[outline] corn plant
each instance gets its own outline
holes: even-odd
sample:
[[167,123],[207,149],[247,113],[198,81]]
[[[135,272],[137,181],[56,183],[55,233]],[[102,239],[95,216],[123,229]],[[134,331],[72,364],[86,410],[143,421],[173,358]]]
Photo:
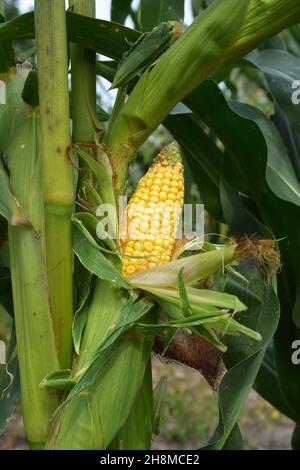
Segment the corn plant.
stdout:
[[[218,387],[220,417],[218,426],[206,448],[221,449],[241,445],[241,436],[236,423],[251,387],[297,422],[298,408],[289,383],[296,371],[288,363],[288,343],[297,329],[297,310],[292,319],[290,308],[297,305],[298,254],[297,250],[298,226],[299,184],[293,166],[271,121],[256,108],[237,103],[227,103],[218,86],[219,81],[229,87],[232,68],[260,67],[266,74],[273,98],[296,126],[298,121],[269,76],[279,66],[275,56],[260,48],[287,27],[294,32],[300,19],[299,0],[217,0],[199,5],[191,26],[183,26],[184,0],[168,1],[141,0],[137,13],[128,1],[112,0],[112,22],[95,18],[95,0],[70,0],[67,12],[64,0],[35,0],[34,11],[8,20],[1,14],[0,35],[0,78],[5,88],[5,102],[0,105],[0,314],[11,327],[6,338],[7,362],[0,375],[0,428],[2,432],[19,398],[19,385],[26,436],[32,449],[150,449],[153,433],[158,431],[165,386],[153,391],[151,362],[153,346],[162,340],[161,353],[167,355],[181,333],[201,343],[209,357],[223,358],[227,371]],[[182,220],[184,197],[188,195],[192,179],[199,187],[200,195],[211,218],[228,226],[228,242],[213,243],[195,233],[188,239],[176,239]],[[130,165],[161,123],[175,138],[160,150],[123,211]],[[96,75],[106,78],[118,92],[109,115],[96,105]],[[14,41],[34,41],[34,47],[20,53],[12,46]],[[279,296],[284,318],[280,323],[276,276],[280,264],[277,242],[283,265],[279,278]],[[272,392],[266,361],[272,361]],[[129,14],[136,29],[122,25]],[[204,364],[203,373],[214,386],[217,378],[209,376]],[[110,59],[96,62],[96,52]],[[270,345],[274,336],[275,360]],[[294,49],[300,43],[292,36]],[[18,56],[27,61],[20,66]],[[33,65],[29,72],[28,59]],[[0,11],[5,14],[2,1]]]

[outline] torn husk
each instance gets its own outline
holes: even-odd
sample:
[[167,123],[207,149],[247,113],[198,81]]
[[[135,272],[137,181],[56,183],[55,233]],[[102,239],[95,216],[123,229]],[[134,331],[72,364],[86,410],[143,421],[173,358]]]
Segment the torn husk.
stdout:
[[[180,364],[185,365],[199,371],[203,376],[211,387],[216,391],[222,372],[222,353],[220,350],[204,339],[195,334],[189,334],[184,331],[178,331],[167,351],[162,357],[169,361],[173,361]],[[155,337],[154,347],[154,351],[160,355],[163,353],[164,345],[166,334],[160,334]]]

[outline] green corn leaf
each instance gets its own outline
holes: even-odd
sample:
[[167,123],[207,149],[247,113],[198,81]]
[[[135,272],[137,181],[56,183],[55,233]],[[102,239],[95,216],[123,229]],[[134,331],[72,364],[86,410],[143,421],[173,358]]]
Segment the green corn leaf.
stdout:
[[75,313],[72,328],[72,334],[75,352],[78,354],[80,353],[80,346],[83,333],[87,320],[89,307],[89,303],[87,302],[82,305],[82,307]]
[[116,323],[107,330],[101,342],[100,340],[94,353],[89,355],[89,360],[85,362],[84,367],[81,367],[78,372],[77,370],[76,377],[82,377],[82,381],[80,383],[86,384],[84,374],[88,373],[89,368],[92,367],[94,362],[101,359],[101,356],[106,354],[106,352],[111,350],[117,342],[121,335],[130,330],[131,326],[147,313],[152,308],[153,304],[149,299],[142,299],[136,302],[136,296],[134,295],[128,299],[128,301],[124,306]]
[[112,0],[111,5],[111,20],[118,23],[122,24],[125,22],[126,18],[130,13],[132,0]]
[[152,385],[152,373],[151,358],[148,362],[145,372],[143,382],[125,425],[121,428],[116,437],[110,445],[109,448],[113,450],[122,450],[126,449],[139,450],[150,449],[152,444],[153,424],[153,413],[154,407]]
[[65,370],[61,370],[48,374],[43,380],[40,385],[43,388],[45,388],[49,390],[70,390],[75,386],[76,382],[76,381],[71,378],[72,372],[72,370],[67,369]]
[[[202,81],[215,71],[220,60],[242,26],[247,11],[248,1],[242,2],[231,0],[225,2],[217,0],[197,18],[181,37],[157,60],[154,67],[149,67],[143,74],[119,114],[111,131],[108,146],[112,153],[112,164],[118,169],[117,184],[123,187],[125,183],[127,168],[137,149],[165,118],[177,103]],[[128,144],[126,155],[119,159],[120,142]],[[189,60],[192,54],[193,60]],[[209,29],[210,34],[206,35]]]
[[231,108],[243,118],[250,119],[257,124],[266,142],[268,155],[266,170],[266,180],[272,192],[279,198],[283,200],[294,204],[300,207],[300,184],[295,174],[291,164],[285,147],[273,123],[258,109],[248,105],[235,102],[231,104]]
[[285,50],[273,50],[269,49],[253,53],[247,57],[248,61],[264,72],[267,81],[267,85],[273,97],[279,105],[296,131],[300,132],[300,114],[299,107],[293,103],[292,96],[294,92],[296,93],[297,88],[293,88],[294,84],[299,79],[300,69],[299,62],[297,58]]
[[[77,308],[74,317],[72,325],[72,334],[75,352],[79,355],[81,341],[84,329],[87,319],[88,311],[90,304],[91,293],[94,287],[94,280],[91,273],[82,266],[78,260],[79,267],[75,271],[77,275],[78,272],[77,291]],[[75,279],[76,282],[76,276]]]
[[221,169],[223,160],[223,154],[210,137],[204,131],[192,114],[178,114],[176,115],[170,115],[165,119],[164,126],[169,130],[180,145],[186,157],[193,174],[193,178],[200,192],[201,200],[204,204],[207,211],[219,221],[224,220],[219,188],[220,182]]
[[[189,307],[194,311],[206,313],[208,312],[215,313],[217,308],[221,308],[225,310],[235,310],[232,308],[232,304],[237,305],[239,302],[239,300],[232,296],[230,300],[225,297],[229,294],[225,294],[213,291],[207,291],[211,293],[211,299],[201,295],[201,290],[197,296],[197,289],[194,289],[190,294],[190,288],[187,288],[187,293],[188,297]],[[157,288],[153,288],[146,291],[153,295],[157,298],[160,298],[173,304],[181,307],[182,303],[182,298],[180,293],[178,289],[167,288],[163,289]],[[245,310],[245,305],[244,307],[242,303],[242,308],[236,310]],[[216,294],[216,302],[213,300],[214,294]],[[222,300],[223,295],[224,295],[224,299]]]
[[1,189],[0,202],[0,214],[6,218],[11,225],[17,225],[27,223],[26,219],[22,213],[19,205],[17,200],[12,193],[10,186],[8,177],[5,169],[0,158],[0,185]]
[[[182,269],[179,273],[179,289],[167,288],[152,288],[146,290],[151,294],[160,302],[162,300],[181,308],[183,316],[190,319],[194,315],[198,315],[206,318],[207,314],[213,317],[217,314],[223,314],[232,311],[233,313],[245,311],[247,308],[238,298],[227,293],[219,292],[206,289],[204,290],[191,287],[185,287],[183,277]],[[215,319],[215,323],[211,327],[223,335],[228,334],[243,334],[259,341],[261,340],[261,335],[239,323],[230,316],[220,317],[220,319]],[[180,315],[176,318],[181,321]],[[155,326],[160,328],[161,324]],[[169,324],[172,325],[176,320]]]
[[117,323],[109,330],[104,338],[102,343],[99,344],[94,358],[92,360],[96,360],[104,351],[112,346],[122,334],[130,329],[132,325],[136,324],[136,322],[146,315],[147,312],[153,307],[153,303],[150,299],[144,298],[140,300],[136,301],[136,296],[132,296],[127,303],[124,308],[119,318]]
[[227,348],[225,344],[223,343],[214,330],[211,326],[207,325],[200,325],[191,330],[204,339],[213,345],[221,351],[226,353]]
[[[218,338],[216,334],[210,326],[206,324],[207,325],[201,325],[190,327],[191,332],[196,334],[203,338],[222,351],[226,351],[226,346]],[[155,298],[159,304],[164,312],[172,319],[179,319],[182,317],[182,313],[180,307],[173,304],[168,301],[164,300],[160,297]],[[176,335],[176,329],[170,329],[167,332],[167,337],[171,342],[172,336]],[[165,344],[164,349],[166,349],[167,345],[167,339]]]
[[0,103],[0,151],[2,155],[6,150],[13,137],[15,131],[22,122],[27,110],[27,107],[23,101],[21,96],[26,78],[23,76],[11,75],[8,80],[4,82],[5,90],[5,104]]
[[184,16],[184,0],[141,0],[139,8],[138,17],[139,22],[143,31],[149,31],[157,25],[164,21],[174,21],[183,22]]
[[244,303],[240,301],[238,297],[224,292],[219,292],[207,289],[199,289],[188,287],[187,292],[191,303],[192,302],[198,302],[204,305],[212,305],[221,308],[229,309],[234,312],[241,312],[246,310],[247,308]]
[[175,330],[171,330],[167,331],[163,346],[162,355],[163,356],[165,355],[175,336],[177,332],[177,329],[173,329]]
[[188,297],[185,284],[184,282],[183,273],[184,268],[182,268],[179,272],[178,276],[178,280],[179,294],[181,298],[181,305],[182,313],[184,317],[188,317],[191,313],[191,308]]
[[[5,40],[7,41],[1,41],[0,39],[0,73],[7,73],[9,72],[11,68],[15,66],[15,56],[13,47],[11,41]],[[4,16],[0,13],[0,25],[5,22],[5,20]]]
[[124,86],[133,78],[141,73],[155,61],[176,39],[180,33],[180,25],[176,23],[166,22],[155,27],[150,33],[146,33],[141,36],[123,56],[119,63],[118,68],[111,86],[113,88]]
[[97,106],[97,118],[99,121],[100,122],[104,122],[108,121],[110,116],[104,109],[99,106]]
[[[151,289],[146,291],[150,293],[157,301],[163,300],[165,302],[169,302],[177,307],[182,308],[182,301],[178,289],[163,289],[161,290]],[[190,302],[190,306],[193,314],[200,314],[204,316],[211,314],[213,315],[221,311],[216,307],[199,302]],[[227,313],[229,311],[225,309]]]
[[134,326],[134,330],[140,333],[148,335],[152,335],[172,329],[184,328],[188,328],[204,324],[212,324],[217,321],[221,319],[226,320],[230,320],[230,314],[220,312],[216,311],[216,314],[211,314],[205,315],[204,313],[191,315],[187,318],[183,318],[176,320],[172,320],[168,322],[156,324],[150,324],[136,323]]
[[101,61],[96,61],[96,73],[111,82],[113,82],[117,69],[118,65],[118,61],[108,60],[103,60]]
[[[137,335],[133,337],[123,336],[117,346],[105,359],[95,362],[93,370],[89,370],[91,375],[86,377],[86,382],[83,386],[84,393],[77,393],[73,395],[76,385],[71,392],[72,400],[68,399],[68,406],[62,408],[57,415],[58,420],[54,425],[46,448],[53,449],[92,449],[96,450],[106,449],[128,418],[131,409],[141,388],[146,365],[148,362],[151,351],[152,341]],[[126,388],[126,394],[123,393]]]
[[[68,11],[66,12],[67,24],[68,40],[81,46],[82,47],[91,49],[108,57],[119,60],[122,56],[139,37],[142,33],[126,27],[118,23],[91,18]],[[6,40],[29,39],[34,39],[35,35],[34,18],[34,13],[31,12],[18,16],[0,26],[0,41]]]
[[231,317],[230,319],[223,321],[223,319],[222,319],[214,324],[214,328],[215,330],[223,335],[235,335],[242,334],[251,338],[256,341],[260,341],[263,339],[262,338],[261,334],[247,327],[233,318]]
[[300,378],[298,372],[298,366],[293,363],[291,357],[293,352],[292,345],[294,340],[299,337],[299,329],[293,320],[292,316],[291,307],[289,303],[287,295],[284,293],[280,298],[280,319],[278,327],[274,336],[273,344],[274,352],[274,360],[279,386],[285,402],[296,417],[296,421],[300,422],[300,410],[297,390],[299,390],[300,384]]
[[163,423],[165,407],[166,406],[167,386],[167,377],[161,377],[159,381],[154,389],[153,396],[153,410],[154,414],[153,421],[153,434],[159,435],[162,423]]
[[[94,215],[90,213],[86,212],[80,212],[73,215],[72,219],[75,225],[77,225],[83,232],[85,228],[88,231],[92,238],[95,238],[99,229],[99,225],[103,227],[103,231],[104,233],[104,228],[101,220]],[[100,247],[101,251],[113,254],[117,253],[115,252],[117,247],[115,241],[111,238],[107,237],[101,241],[106,245],[108,249]]]
[[[231,153],[229,158],[233,158],[239,149],[239,142],[236,140],[234,144],[230,134],[234,130],[224,130],[224,124],[221,132],[221,122],[217,116],[212,113],[213,103],[216,99],[232,123],[227,123],[229,129],[235,121],[235,129],[238,122],[240,127],[243,131],[239,139],[244,141],[247,133],[247,138],[255,137],[260,145],[260,153],[264,154],[265,158],[266,180],[264,175],[257,174],[260,178],[259,185],[262,191],[264,191],[269,188],[280,198],[293,203],[299,205],[299,201],[300,187],[279,136],[273,124],[265,117],[263,113],[256,108],[245,104],[232,102],[228,104],[215,83],[209,80],[204,83],[188,97],[184,101],[196,114],[201,116],[216,132]],[[225,168],[225,176],[228,181],[232,180],[235,181],[238,177],[237,172],[243,171],[243,189],[250,193],[254,190],[247,180],[248,178],[244,168],[238,165],[230,178],[228,174],[230,169]],[[202,100],[206,99],[206,104],[204,110]]]
[[113,349],[121,335],[128,330],[131,326],[133,324],[146,314],[153,305],[151,301],[144,299],[137,301],[137,296],[135,295],[128,298],[126,303],[124,303],[120,312],[119,313],[116,323],[108,328],[102,338],[97,345],[95,351],[89,351],[89,357],[79,369],[72,376],[77,384],[71,393],[63,403],[63,407],[74,396],[92,384],[94,379],[94,366],[95,362],[100,363],[107,360],[112,353]]
[[278,373],[276,367],[274,356],[274,348],[272,343],[270,343],[266,351],[261,367],[255,380],[254,387],[257,392],[275,408],[295,422],[299,419],[299,412],[286,400],[280,387]]
[[76,152],[83,160],[88,166],[95,175],[99,184],[99,194],[104,204],[110,204],[115,208],[115,201],[112,184],[112,169],[107,154],[99,147],[97,150],[97,159],[95,159],[81,148],[76,148]]
[[224,444],[222,449],[225,450],[243,450],[243,438],[238,425],[236,423],[235,425],[227,438],[225,443]]
[[[274,157],[268,155],[268,147],[262,131],[252,119],[246,118],[235,112],[227,102],[219,88],[212,80],[207,80],[184,100],[185,104],[214,131],[216,135],[226,147],[226,157],[224,161],[223,176],[231,187],[250,198],[251,206],[247,208],[252,212],[251,216],[252,222],[256,219],[256,225],[266,234],[267,232],[263,224],[273,232],[276,239],[283,239],[280,243],[281,253],[285,264],[290,266],[289,271],[284,273],[286,284],[292,286],[297,286],[300,273],[300,248],[298,206],[280,198],[272,191],[266,179],[266,171],[269,159]],[[281,158],[281,164],[285,165],[286,151]],[[287,186],[281,181],[281,188]],[[255,206],[259,208],[259,213],[255,210]],[[279,149],[273,149],[277,154]],[[290,220],[295,221],[291,226]],[[295,198],[295,189],[292,190]],[[292,184],[291,179],[288,184]],[[250,141],[253,145],[249,146]],[[287,173],[284,169],[283,174]]]
[[262,337],[262,342],[257,342],[244,336],[230,336],[225,340],[228,347],[224,360],[228,370],[221,382],[218,393],[219,409],[219,424],[206,449],[215,450],[224,448],[240,414],[243,406],[252,387],[262,362],[267,346],[277,327],[279,311],[278,300],[273,288],[272,281],[266,286],[264,276],[252,262],[236,269],[248,280],[248,284],[230,272],[227,277],[226,290],[240,298],[248,305],[248,315],[242,314],[239,319],[244,325],[259,332]]
[[[100,334],[96,343],[96,354],[88,357],[88,367],[68,396],[63,405],[57,412],[47,448],[56,449],[106,449],[116,434],[124,425],[141,388],[146,367],[149,362],[152,346],[152,339],[134,333],[123,334],[114,339],[110,347],[108,337],[99,324]],[[107,300],[108,311],[112,311],[112,301],[119,325],[126,325],[127,321],[137,319],[151,308],[151,304],[143,299],[136,302],[136,294],[128,303],[128,295],[122,295],[117,299],[110,291],[107,299],[101,297],[102,308],[98,314],[98,321]],[[106,348],[103,342],[99,349],[99,340],[106,340]],[[78,373],[83,370],[81,365]],[[95,327],[92,331],[95,335]]]
[[[243,27],[238,37],[223,60],[227,63],[234,61],[248,53],[268,38],[272,37],[285,28],[297,23],[300,17],[298,5],[298,0],[273,0],[271,10],[268,2],[261,5],[261,0],[251,0],[252,5],[248,17],[248,21]],[[69,41],[94,50],[102,54],[115,59],[120,59],[124,53],[140,36],[141,32],[131,29],[117,23],[87,17],[67,11],[67,19],[68,37]],[[0,26],[0,40],[33,39],[35,36],[33,11],[16,17]],[[159,20],[152,23],[150,29],[162,21],[173,19],[179,21],[183,13],[171,17],[167,12],[165,17],[160,14]],[[176,1],[176,7],[173,11],[177,12],[177,5],[181,5],[178,0],[170,0],[174,6]],[[264,27],[268,20],[268,28]],[[158,13],[152,8],[152,13]],[[241,4],[240,0],[237,5]]]
[[35,108],[39,105],[38,86],[38,78],[37,71],[32,70],[27,76],[22,94],[22,98],[24,102],[25,102],[34,108]]
[[204,253],[195,254],[166,264],[151,268],[147,272],[143,271],[130,276],[130,282],[136,287],[147,290],[152,288],[163,287],[177,287],[178,283],[178,274],[181,269],[184,268],[183,277],[185,284],[191,284],[207,277],[231,263],[235,258],[235,246],[233,245],[227,247]]
[[110,281],[126,289],[132,288],[131,284],[128,282],[112,264],[103,254],[97,244],[91,236],[86,233],[84,235],[76,226],[73,231],[73,250],[76,255],[85,268],[102,279]]

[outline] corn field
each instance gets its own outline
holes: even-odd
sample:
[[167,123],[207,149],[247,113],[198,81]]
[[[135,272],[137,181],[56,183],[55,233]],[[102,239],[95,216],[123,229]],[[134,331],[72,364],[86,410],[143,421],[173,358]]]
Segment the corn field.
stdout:
[[20,401],[28,447],[32,450],[150,450],[163,424],[168,385],[163,378],[154,387],[152,378],[154,354],[164,361],[196,369],[215,392],[219,416],[215,431],[206,437],[205,450],[244,449],[239,420],[250,391],[254,389],[279,412],[294,422],[290,448],[300,449],[300,69],[300,0],[126,0],[111,0],[111,19],[104,21],[101,8],[110,2],[87,0],[34,0],[33,10],[21,14],[8,2],[0,0],[0,434],[3,434]]

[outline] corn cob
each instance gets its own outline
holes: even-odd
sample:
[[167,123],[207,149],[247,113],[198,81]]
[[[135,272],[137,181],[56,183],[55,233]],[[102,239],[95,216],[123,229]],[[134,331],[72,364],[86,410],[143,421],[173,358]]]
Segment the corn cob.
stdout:
[[184,187],[183,168],[177,143],[170,143],[158,154],[149,170],[139,183],[126,209],[126,238],[123,233],[122,252],[123,270],[124,276],[129,276],[139,271],[153,267],[170,261],[175,240],[179,219],[183,204]]

